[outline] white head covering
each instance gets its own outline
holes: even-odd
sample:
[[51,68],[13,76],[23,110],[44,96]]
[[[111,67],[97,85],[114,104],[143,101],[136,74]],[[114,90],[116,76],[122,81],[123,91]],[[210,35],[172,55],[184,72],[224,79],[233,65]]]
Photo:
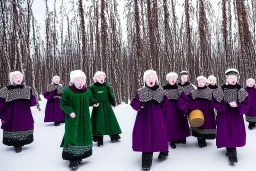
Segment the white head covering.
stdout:
[[144,72],[143,78],[144,82],[144,86],[145,86],[146,78],[150,75],[154,75],[156,78],[156,82],[158,85],[158,77],[156,71],[152,70],[148,70]]
[[71,71],[70,74],[70,82],[73,83],[74,81],[74,79],[79,78],[83,78],[85,83],[86,77],[85,73],[81,70],[73,70],[75,71]]
[[208,79],[204,76],[200,76],[196,78],[197,81],[202,80],[206,81],[206,83],[208,83]]
[[98,82],[97,81],[97,77],[100,75],[103,75],[105,79],[106,77],[106,76],[105,72],[99,71],[97,71],[94,76],[93,79],[94,83]]
[[52,80],[52,84],[54,84],[54,80],[57,79],[61,80],[60,79],[60,77],[56,75],[57,76],[53,76]]
[[13,76],[17,75],[21,75],[21,76],[23,80],[23,74],[19,71],[14,71],[9,73],[9,79],[12,86],[13,84]]
[[174,76],[178,78],[178,74],[174,72],[171,72],[167,74],[166,77],[167,82],[170,76],[171,78],[173,76],[174,78]]
[[255,80],[252,78],[250,78],[246,80],[246,85],[248,82],[249,81],[253,81],[253,82],[255,86]]

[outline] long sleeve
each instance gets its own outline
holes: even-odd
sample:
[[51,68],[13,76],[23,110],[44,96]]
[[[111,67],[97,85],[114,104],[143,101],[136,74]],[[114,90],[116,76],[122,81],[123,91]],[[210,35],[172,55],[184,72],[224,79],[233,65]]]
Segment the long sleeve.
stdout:
[[219,112],[224,112],[226,110],[226,106],[229,105],[227,103],[223,101],[222,102],[218,102],[213,96],[212,101],[213,107]]
[[130,104],[131,106],[134,110],[139,111],[141,104],[142,103],[139,99],[139,97],[137,93],[136,95],[133,99]]
[[71,108],[69,98],[69,94],[67,90],[67,88],[66,88],[63,93],[62,95],[61,104],[61,108],[66,114],[67,115],[69,116],[70,114],[74,112],[75,111]]
[[249,110],[250,109],[250,105],[251,105],[248,96],[242,103],[238,103],[238,107],[240,115],[246,114]]
[[189,102],[188,97],[184,94],[186,93],[182,92],[179,100],[179,106],[180,110],[184,110],[183,111],[187,110],[187,109]]
[[113,88],[111,86],[107,85],[109,95],[108,93],[109,97],[109,99],[112,106],[116,106],[116,102],[115,97],[113,92]]
[[44,98],[48,100],[52,99],[56,94],[56,92],[57,90],[52,91],[54,92],[45,92],[44,94]]
[[93,88],[94,87],[89,86],[88,89],[90,92],[89,106],[91,106],[95,104],[99,103],[94,97],[93,91],[94,93]]
[[30,107],[38,105],[37,104],[37,100],[36,96],[31,96],[30,101]]
[[2,119],[6,109],[7,109],[8,106],[6,102],[5,104],[5,99],[1,98],[0,99],[0,119]]

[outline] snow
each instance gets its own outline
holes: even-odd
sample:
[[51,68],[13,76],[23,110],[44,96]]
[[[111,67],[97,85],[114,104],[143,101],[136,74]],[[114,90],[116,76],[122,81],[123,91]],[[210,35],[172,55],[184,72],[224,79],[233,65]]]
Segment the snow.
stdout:
[[[0,171],[66,171],[70,170],[68,167],[69,162],[62,160],[62,148],[59,147],[64,133],[64,124],[56,128],[52,123],[44,123],[44,112],[46,101],[44,100],[40,102],[42,110],[39,112],[34,106],[32,110],[35,122],[34,142],[31,144],[24,147],[21,153],[15,153],[13,148],[0,144]],[[238,158],[239,162],[234,166],[230,166],[225,155],[225,149],[217,149],[214,140],[210,141],[207,141],[208,147],[200,149],[197,145],[196,137],[188,137],[186,145],[177,145],[176,149],[170,149],[169,157],[167,160],[160,162],[157,159],[158,153],[154,153],[153,164],[151,168],[152,171],[170,170],[175,171],[181,171],[186,170],[193,171],[197,171],[201,169],[209,171],[230,171],[235,171],[250,170],[256,166],[256,162],[255,158],[256,152],[256,129],[249,131],[246,122],[247,140],[247,145],[242,148],[238,148]],[[84,163],[79,166],[78,170],[99,171],[113,171],[117,170],[124,171],[141,171],[141,153],[135,152],[132,151],[132,131],[136,115],[136,112],[127,104],[123,104],[116,107],[114,110],[121,126],[123,132],[121,135],[122,138],[120,142],[111,143],[109,137],[105,136],[104,139],[104,147],[98,147],[94,143],[93,154],[90,158],[84,159]],[[2,130],[0,134],[0,139],[2,139]]]

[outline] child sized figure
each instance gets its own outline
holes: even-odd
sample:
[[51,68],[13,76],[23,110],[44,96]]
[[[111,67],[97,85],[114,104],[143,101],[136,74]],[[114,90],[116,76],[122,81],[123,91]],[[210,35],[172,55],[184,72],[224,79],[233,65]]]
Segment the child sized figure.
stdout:
[[97,104],[97,102],[92,100],[92,94],[85,86],[85,82],[86,78],[85,73],[80,70],[75,70],[70,73],[70,81],[72,85],[65,88],[62,95],[61,104],[62,110],[66,113],[65,130],[64,137],[61,146],[62,148],[63,146],[62,159],[71,161],[69,166],[73,169],[77,168],[79,164],[81,164],[83,159],[88,157],[92,155],[92,130],[90,116],[89,105]]
[[245,114],[246,116],[246,121],[250,123],[249,124],[248,129],[251,130],[255,127],[256,119],[256,93],[255,84],[255,80],[251,78],[250,78],[246,81],[247,87],[244,89],[246,90],[248,94],[248,98],[251,105],[249,111]]
[[214,75],[210,75],[208,78],[208,87],[213,90],[214,90],[220,87],[217,85],[217,79]]
[[188,123],[187,117],[183,115],[183,113],[180,109],[179,105],[179,101],[182,95],[184,96],[183,89],[179,86],[176,84],[178,76],[176,72],[171,72],[167,74],[166,79],[169,83],[163,87],[165,94],[169,100],[168,99],[168,103],[166,107],[165,114],[167,133],[167,137],[168,141],[173,149],[175,149],[177,143],[181,143],[185,144],[186,142],[186,137],[190,136],[190,131]]
[[46,105],[44,122],[54,122],[55,127],[56,126],[60,126],[60,122],[61,123],[65,121],[65,114],[61,108],[60,107],[60,102],[63,91],[63,87],[60,83],[59,85],[60,79],[60,77],[58,76],[54,76],[52,79],[52,83],[47,86],[47,89],[45,93],[44,94],[44,98],[47,99],[47,103]]
[[160,152],[158,159],[163,160],[167,158],[168,154],[168,145],[164,112],[164,110],[168,102],[168,98],[166,97],[162,88],[158,84],[158,78],[156,72],[152,70],[147,70],[144,74],[143,78],[144,80],[145,86],[139,89],[134,99],[132,100],[130,105],[137,111],[137,115],[133,130],[132,140],[132,144],[133,151],[142,152],[142,169],[149,171],[152,164],[153,152]]
[[236,147],[241,147],[245,146],[246,142],[246,134],[244,122],[243,115],[248,112],[250,107],[250,103],[248,98],[248,94],[245,89],[241,87],[238,83],[239,73],[236,69],[232,68],[227,70],[226,70],[225,74],[226,78],[226,84],[223,85],[221,90],[213,92],[213,102],[214,108],[218,111],[216,120],[217,125],[216,144],[217,148],[221,148],[225,147],[227,151],[225,156],[228,156],[228,161],[232,164],[238,162],[237,153]]
[[105,135],[109,135],[112,142],[118,141],[121,138],[119,134],[121,134],[121,130],[116,117],[112,108],[116,106],[115,96],[114,95],[112,87],[105,82],[106,75],[105,73],[101,71],[97,71],[94,76],[93,78],[94,82],[95,83],[88,87],[91,91],[93,95],[94,100],[98,102],[98,104],[93,107],[91,119],[92,124],[92,128],[93,138],[95,142],[97,142],[99,147],[104,145],[103,144],[103,136]]
[[14,71],[9,74],[10,81],[11,85],[5,87],[0,90],[0,119],[2,120],[3,138],[3,144],[10,146],[14,146],[16,153],[22,152],[22,146],[32,143],[33,141],[34,122],[30,107],[37,105],[36,98],[36,94],[35,90],[28,86],[23,85],[23,74],[18,71]]

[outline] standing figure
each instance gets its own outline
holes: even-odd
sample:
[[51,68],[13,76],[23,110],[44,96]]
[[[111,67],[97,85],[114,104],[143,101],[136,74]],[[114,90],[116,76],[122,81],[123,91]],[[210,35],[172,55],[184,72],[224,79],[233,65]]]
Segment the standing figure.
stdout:
[[93,101],[92,94],[85,86],[85,82],[86,78],[85,73],[80,70],[75,70],[70,73],[70,78],[71,86],[65,88],[62,95],[61,104],[61,109],[65,112],[66,116],[65,127],[65,131],[63,140],[61,144],[61,148],[63,146],[62,159],[71,161],[69,167],[75,169],[82,161],[82,159],[86,158],[92,155],[92,130],[90,116],[89,105],[94,105],[99,102]]
[[165,94],[169,100],[165,111],[165,115],[167,132],[167,139],[173,149],[177,148],[176,147],[176,143],[177,143],[181,142],[186,143],[186,137],[190,136],[190,131],[188,123],[187,117],[183,115],[182,111],[180,110],[179,103],[180,97],[186,95],[183,93],[183,89],[179,86],[176,84],[178,76],[176,73],[172,72],[167,74],[166,79],[169,83],[163,87]]
[[210,75],[208,78],[208,84],[209,82],[208,87],[213,90],[214,90],[220,87],[217,85],[217,79],[214,75]]
[[247,116],[245,117],[247,122],[249,122],[249,124],[248,129],[251,130],[255,127],[256,119],[256,93],[255,84],[255,80],[251,78],[250,78],[246,81],[247,87],[244,89],[247,91],[248,95],[249,103],[250,101],[251,106],[249,110],[245,115]]
[[185,94],[186,95],[187,95],[195,89],[195,87],[189,80],[189,72],[187,71],[181,71],[179,75],[180,75],[180,83],[177,85],[181,86]]
[[32,143],[33,141],[34,122],[32,114],[30,107],[35,106],[36,104],[36,94],[35,90],[30,87],[23,84],[23,74],[18,71],[14,71],[9,74],[9,77],[11,85],[5,87],[0,90],[0,119],[2,120],[2,124],[1,128],[3,129],[3,144],[10,146],[14,146],[16,153],[22,152],[22,146]]
[[187,114],[189,114],[193,111],[195,110],[199,110],[203,113],[204,117],[204,122],[202,126],[198,127],[194,127],[191,124],[192,136],[197,137],[199,147],[202,148],[207,146],[206,139],[215,139],[216,137],[216,129],[215,116],[214,109],[212,103],[212,96],[213,94],[211,89],[207,86],[207,82],[208,82],[207,78],[203,76],[199,76],[198,78],[197,76],[197,89],[193,90],[187,97],[188,100],[184,100],[182,99],[181,98],[180,103],[184,103],[180,106],[186,107],[182,109],[187,110]]
[[60,122],[61,123],[65,121],[65,114],[61,108],[60,107],[60,102],[63,91],[63,87],[60,83],[59,85],[60,79],[60,77],[58,76],[54,76],[52,79],[52,83],[47,86],[47,89],[45,93],[44,94],[44,98],[47,99],[47,103],[46,105],[44,122],[54,122],[55,127],[56,126],[60,126]]
[[152,164],[153,152],[160,152],[158,159],[163,160],[167,158],[168,154],[168,143],[167,139],[166,126],[164,114],[164,110],[168,102],[168,98],[166,97],[162,88],[158,84],[158,78],[156,72],[152,70],[147,70],[144,74],[143,78],[144,80],[144,86],[140,89],[138,91],[135,97],[131,102],[132,108],[137,111],[137,115],[133,130],[132,140],[132,144],[133,151],[142,152],[142,170],[149,170]]
[[112,87],[106,83],[105,82],[106,75],[105,73],[101,71],[97,71],[94,76],[93,78],[94,82],[95,83],[88,87],[91,91],[93,95],[94,100],[98,102],[97,106],[93,108],[91,117],[93,138],[95,142],[97,142],[99,147],[104,145],[103,144],[103,136],[105,135],[109,135],[112,142],[118,141],[121,138],[119,134],[121,134],[121,130],[113,110],[112,107],[115,107],[116,105],[115,97],[113,91]]
[[213,102],[214,108],[218,111],[216,121],[217,127],[216,144],[217,148],[221,148],[225,147],[227,151],[226,154],[228,157],[229,162],[233,164],[233,163],[238,162],[236,147],[241,147],[245,146],[246,142],[246,134],[244,122],[243,115],[248,112],[250,107],[250,103],[248,98],[248,94],[244,88],[243,88],[237,83],[239,78],[239,74],[238,70],[232,68],[227,70],[226,70],[225,74],[226,78],[226,82],[219,91],[214,91],[213,96]]

